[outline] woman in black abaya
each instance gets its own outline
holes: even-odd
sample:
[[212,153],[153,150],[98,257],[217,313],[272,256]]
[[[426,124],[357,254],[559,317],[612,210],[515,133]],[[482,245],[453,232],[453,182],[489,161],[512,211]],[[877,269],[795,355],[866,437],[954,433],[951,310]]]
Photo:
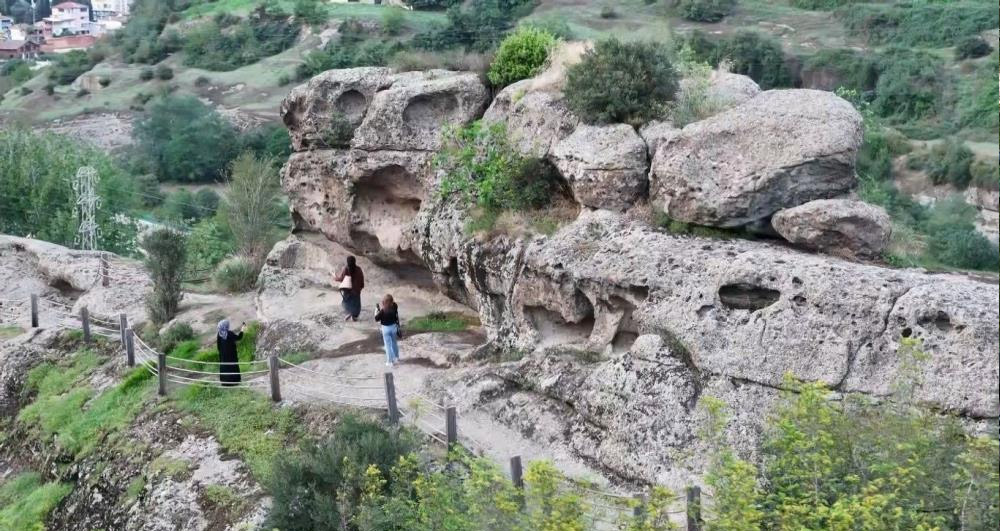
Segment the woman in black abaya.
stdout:
[[239,384],[241,380],[237,350],[237,343],[242,338],[245,324],[236,332],[229,331],[230,325],[229,320],[225,319],[218,323],[217,343],[220,365],[220,380],[223,385],[229,386]]

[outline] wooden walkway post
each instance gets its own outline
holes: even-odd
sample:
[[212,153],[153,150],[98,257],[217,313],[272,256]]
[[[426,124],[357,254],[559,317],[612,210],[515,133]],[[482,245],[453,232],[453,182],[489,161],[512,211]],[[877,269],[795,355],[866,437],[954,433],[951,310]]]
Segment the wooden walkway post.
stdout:
[[119,321],[120,339],[123,346],[127,345],[126,344],[126,330],[129,328],[127,315],[124,312],[119,314]]
[[83,306],[80,311],[80,317],[82,325],[84,341],[88,344],[92,342],[92,338],[91,334],[90,325],[89,312],[87,307]]
[[384,376],[389,422],[394,425],[398,424],[400,418],[394,385],[393,374],[390,372],[385,372]]
[[446,409],[446,429],[447,441],[449,449],[450,447],[458,442],[457,417],[457,412],[455,406],[451,406]]
[[100,258],[100,269],[101,281],[102,287],[108,287],[110,283],[109,270],[109,262],[107,258],[107,253],[101,253]]
[[39,299],[37,294],[32,294],[30,299],[31,313],[31,324],[32,328],[39,328]]
[[701,494],[700,487],[696,486],[689,486],[686,491],[687,497],[687,509],[686,511],[687,521],[686,531],[701,531]]
[[523,472],[521,457],[520,455],[515,455],[510,458],[510,473],[513,486],[517,489],[519,501],[522,511],[525,506],[525,498],[523,494],[524,489]]
[[158,355],[158,396],[165,396],[167,393],[167,385],[166,376],[167,366],[165,353],[160,352]]
[[125,341],[126,361],[127,367],[135,367],[135,357],[134,334],[133,329],[129,328],[125,330]]
[[270,381],[270,387],[271,397],[273,402],[279,402],[282,400],[281,396],[279,376],[279,361],[276,353],[271,353],[268,358],[268,365]]

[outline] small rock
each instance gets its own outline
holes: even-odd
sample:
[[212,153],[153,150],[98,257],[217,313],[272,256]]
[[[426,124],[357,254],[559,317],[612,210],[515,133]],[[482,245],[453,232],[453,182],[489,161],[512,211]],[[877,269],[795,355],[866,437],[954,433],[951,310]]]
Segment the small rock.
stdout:
[[647,186],[646,171],[648,167],[646,145],[631,126],[624,124],[602,126],[581,125],[568,137],[558,143],[550,156],[554,164],[569,185],[576,200],[581,204],[595,208],[623,211],[629,207],[644,194]]
[[772,225],[781,236],[790,242],[811,249],[848,258],[873,258],[879,256],[888,244],[891,233],[891,219],[884,209],[856,200],[831,199],[812,201],[796,207],[780,211],[773,216]]

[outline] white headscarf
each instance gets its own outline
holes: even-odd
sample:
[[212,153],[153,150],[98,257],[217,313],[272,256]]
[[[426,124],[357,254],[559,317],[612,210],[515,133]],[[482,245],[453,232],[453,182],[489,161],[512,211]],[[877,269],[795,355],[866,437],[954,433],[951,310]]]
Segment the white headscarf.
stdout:
[[230,323],[228,319],[222,319],[218,324],[217,331],[218,329],[218,337],[224,340],[227,338],[230,326]]

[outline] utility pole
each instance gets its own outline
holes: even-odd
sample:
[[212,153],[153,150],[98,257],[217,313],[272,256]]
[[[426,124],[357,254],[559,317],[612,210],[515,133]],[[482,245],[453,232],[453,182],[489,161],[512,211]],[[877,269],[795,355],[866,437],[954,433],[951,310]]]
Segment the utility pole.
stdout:
[[79,168],[72,182],[72,186],[76,199],[76,203],[79,215],[79,226],[76,241],[78,248],[86,250],[97,250],[98,226],[96,220],[96,212],[100,204],[100,198],[96,192],[98,176],[97,171],[92,167],[84,166]]

